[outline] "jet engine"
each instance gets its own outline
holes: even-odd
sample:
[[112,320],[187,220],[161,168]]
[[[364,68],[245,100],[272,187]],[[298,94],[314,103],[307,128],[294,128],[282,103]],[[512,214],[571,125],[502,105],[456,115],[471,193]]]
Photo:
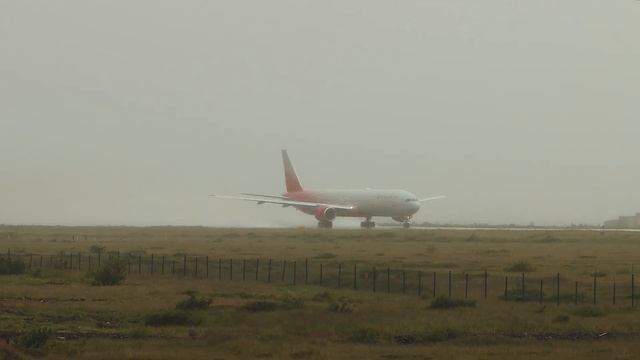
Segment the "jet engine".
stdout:
[[315,216],[317,220],[322,221],[331,221],[335,219],[337,214],[337,210],[333,208],[319,207],[315,209]]

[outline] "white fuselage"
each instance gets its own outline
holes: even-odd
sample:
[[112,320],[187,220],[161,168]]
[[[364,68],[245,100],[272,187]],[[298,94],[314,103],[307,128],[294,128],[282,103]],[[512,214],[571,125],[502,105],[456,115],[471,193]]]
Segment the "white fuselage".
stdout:
[[[319,203],[336,204],[355,207],[351,210],[338,210],[337,216],[356,217],[372,217],[377,216],[381,217],[404,218],[409,218],[419,211],[420,207],[417,197],[409,192],[404,190],[382,190],[366,189],[364,190],[309,190],[284,194],[288,198],[299,200],[314,201]],[[299,210],[309,213],[308,209],[299,208]]]

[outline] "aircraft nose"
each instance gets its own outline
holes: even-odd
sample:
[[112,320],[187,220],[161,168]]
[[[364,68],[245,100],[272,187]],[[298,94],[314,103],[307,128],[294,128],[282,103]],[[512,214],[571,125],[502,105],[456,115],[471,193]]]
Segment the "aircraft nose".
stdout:
[[419,211],[420,207],[419,203],[417,202],[412,202],[410,206],[411,210],[413,213],[417,213]]

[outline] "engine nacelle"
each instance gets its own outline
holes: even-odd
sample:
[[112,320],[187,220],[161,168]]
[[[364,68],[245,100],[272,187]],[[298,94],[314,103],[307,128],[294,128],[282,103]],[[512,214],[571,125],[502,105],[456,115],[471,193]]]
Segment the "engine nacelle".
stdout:
[[317,220],[322,221],[331,221],[335,219],[337,214],[337,210],[333,208],[319,207],[315,210],[315,216]]

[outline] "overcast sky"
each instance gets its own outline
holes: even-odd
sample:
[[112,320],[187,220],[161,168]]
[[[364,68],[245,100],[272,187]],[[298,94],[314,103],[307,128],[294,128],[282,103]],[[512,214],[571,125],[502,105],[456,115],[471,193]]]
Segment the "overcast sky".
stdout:
[[257,192],[279,194],[284,191],[280,149],[286,147],[306,188],[403,188],[423,197],[445,194],[450,198],[427,204],[416,217],[417,221],[564,224],[587,222],[597,224],[606,219],[640,211],[640,2],[629,0],[509,0],[207,1],[48,1],[0,0],[0,223],[70,224],[315,226],[315,219],[290,209],[208,198],[209,193]]

